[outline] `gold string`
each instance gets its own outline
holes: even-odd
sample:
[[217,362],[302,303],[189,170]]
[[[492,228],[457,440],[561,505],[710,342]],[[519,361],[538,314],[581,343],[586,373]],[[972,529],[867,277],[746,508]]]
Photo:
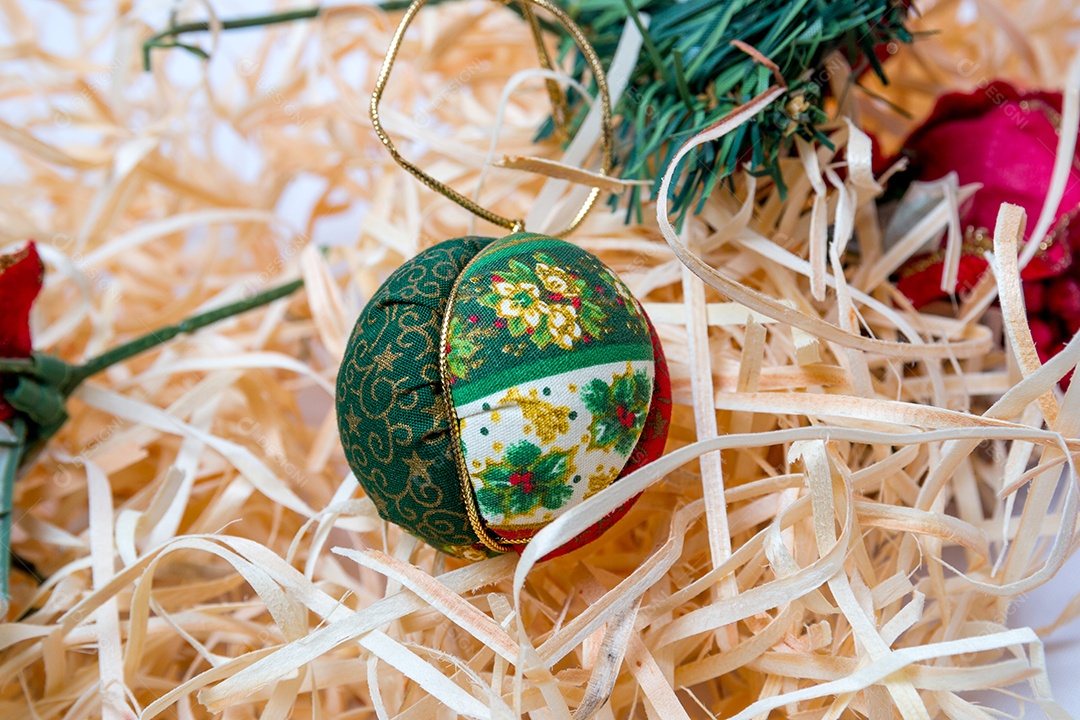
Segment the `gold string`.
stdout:
[[[450,187],[432,177],[400,154],[382,126],[379,115],[379,105],[406,31],[417,14],[431,0],[414,0],[406,10],[386,52],[370,101],[370,115],[376,134],[398,164],[428,187],[487,221],[514,232],[524,231],[524,220],[507,218],[484,208]],[[579,47],[595,78],[601,103],[602,117],[601,139],[603,148],[600,175],[606,175],[611,171],[613,138],[610,98],[606,76],[598,56],[581,29],[565,11],[549,0],[520,0],[523,6],[532,5],[547,11],[563,26]],[[601,188],[593,187],[579,211],[567,227],[551,235],[561,238],[576,229],[591,210],[599,195]],[[538,43],[541,63],[550,62],[540,36],[538,24],[534,24],[534,37]],[[557,121],[562,114],[565,121],[565,111],[557,107],[552,111]],[[530,9],[525,15],[535,23],[535,17]],[[559,102],[552,93],[553,104]]]
[[448,298],[441,324],[439,362],[440,379],[445,397],[443,405],[446,412],[451,438],[451,445],[460,485],[461,494],[470,526],[480,543],[490,550],[499,553],[509,552],[514,541],[501,538],[490,532],[480,515],[471,478],[463,451],[459,420],[449,398],[451,385],[447,357],[447,338],[454,304],[461,280],[481,252],[470,261],[455,280]]
[[[566,140],[569,135],[569,112],[565,96],[557,80],[553,77],[547,77],[545,81],[552,107],[552,116],[556,137],[560,140]],[[529,24],[537,51],[539,61],[542,67],[549,71],[554,71],[554,66],[543,38],[542,31],[537,17],[528,0],[518,0],[523,16]]]

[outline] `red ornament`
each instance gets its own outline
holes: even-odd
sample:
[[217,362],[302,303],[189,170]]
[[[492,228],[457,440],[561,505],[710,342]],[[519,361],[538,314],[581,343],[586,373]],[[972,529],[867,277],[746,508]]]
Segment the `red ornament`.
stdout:
[[[29,323],[29,314],[33,303],[42,288],[44,268],[34,242],[30,241],[24,249],[12,254],[0,256],[0,300],[4,309],[0,316],[0,358],[26,358],[31,355],[32,347]],[[0,422],[9,419],[15,410],[0,397]],[[0,382],[0,387],[4,387],[6,383]]]
[[[992,233],[1001,203],[1006,202],[1022,206],[1028,215],[1025,242],[1035,226],[1049,189],[1058,141],[1062,95],[1056,92],[1022,91],[1005,82],[995,81],[973,92],[942,95],[927,121],[910,136],[901,154],[909,158],[911,166],[904,174],[907,180],[935,180],[955,171],[961,184],[980,183],[982,187],[962,210],[961,221],[966,228],[958,274],[957,289],[959,293],[973,288],[988,268],[983,254],[992,249]],[[1056,354],[1080,327],[1080,266],[1073,258],[1080,250],[1080,171],[1075,161],[1051,230],[1021,274],[1026,308],[1035,345],[1043,362]],[[940,288],[943,269],[943,250],[911,258],[898,272],[897,287],[917,308],[947,296]]]

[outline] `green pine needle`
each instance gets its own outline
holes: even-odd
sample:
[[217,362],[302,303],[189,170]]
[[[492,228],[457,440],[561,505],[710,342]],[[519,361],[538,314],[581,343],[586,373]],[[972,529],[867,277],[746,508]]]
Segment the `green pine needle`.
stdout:
[[[903,26],[911,3],[903,0],[612,0],[565,0],[565,5],[593,43],[605,66],[609,66],[628,18],[643,34],[643,48],[629,86],[616,105],[619,174],[625,179],[653,181],[649,198],[635,188],[629,195],[627,219],[640,216],[639,202],[655,198],[663,172],[678,145],[775,83],[770,71],[730,43],[738,38],[776,63],[788,86],[787,93],[730,136],[701,147],[686,159],[672,191],[672,211],[680,218],[700,205],[717,184],[745,163],[757,176],[770,177],[780,185],[779,160],[790,152],[796,134],[810,140],[823,137],[815,127],[826,119],[823,105],[828,84],[827,57],[839,49],[854,68],[868,68],[884,79],[882,66],[873,49],[885,42],[911,42],[911,33]],[[575,75],[584,81],[590,77],[584,60],[567,37],[562,51],[572,53]],[[789,114],[796,97],[807,103],[795,116]],[[586,107],[576,96],[577,123],[582,119]]]

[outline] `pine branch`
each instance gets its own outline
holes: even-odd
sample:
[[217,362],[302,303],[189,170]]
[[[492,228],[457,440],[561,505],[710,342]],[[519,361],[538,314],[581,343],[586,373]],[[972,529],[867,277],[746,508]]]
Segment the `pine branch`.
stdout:
[[[643,32],[643,48],[627,89],[617,104],[620,176],[626,179],[653,181],[650,199],[658,193],[660,177],[678,145],[774,83],[769,70],[731,42],[738,39],[775,63],[788,86],[786,95],[733,135],[702,147],[688,159],[672,193],[672,208],[681,217],[702,203],[714,186],[747,162],[754,174],[771,177],[782,187],[778,161],[788,153],[796,135],[816,140],[815,126],[827,120],[824,106],[830,72],[824,62],[839,50],[854,68],[868,67],[885,80],[875,49],[885,42],[910,42],[912,36],[904,26],[910,3],[903,0],[591,0],[566,0],[567,7],[585,30],[605,64],[609,65],[628,19]],[[584,60],[569,39],[564,40],[563,53],[571,55],[575,75],[584,82],[590,78]],[[627,210],[629,220],[643,198],[634,189]],[[576,95],[576,122],[582,121],[586,108]]]

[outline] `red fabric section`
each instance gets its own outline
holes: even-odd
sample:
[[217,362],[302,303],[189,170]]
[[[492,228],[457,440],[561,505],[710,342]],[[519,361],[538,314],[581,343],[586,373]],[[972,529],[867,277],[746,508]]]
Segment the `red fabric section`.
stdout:
[[[615,481],[661,457],[666,444],[672,412],[671,387],[670,373],[662,347],[655,328],[646,315],[649,326],[654,354],[655,372],[654,385],[649,410],[643,431],[619,477]],[[637,495],[590,527],[540,560],[545,561],[580,548],[596,539],[627,514],[640,495]],[[531,530],[518,533],[501,533],[505,538],[522,538],[534,536],[537,531]],[[513,545],[513,549],[520,554],[525,549],[526,545]]]
[[[0,257],[0,358],[24,358],[30,356],[32,349],[29,322],[30,309],[42,286],[44,269],[34,242],[30,241],[25,249],[13,254]],[[14,409],[0,398],[0,422],[9,419],[14,413]],[[0,382],[0,387],[7,387],[7,382]]]
[[[942,262],[937,262],[926,269],[901,278],[896,283],[897,288],[909,299],[915,308],[919,308],[933,301],[948,297],[941,290],[941,281],[944,269]],[[962,255],[959,262],[957,288],[958,295],[973,288],[987,268],[987,261],[980,255]],[[911,259],[913,263],[929,256],[924,254]]]

